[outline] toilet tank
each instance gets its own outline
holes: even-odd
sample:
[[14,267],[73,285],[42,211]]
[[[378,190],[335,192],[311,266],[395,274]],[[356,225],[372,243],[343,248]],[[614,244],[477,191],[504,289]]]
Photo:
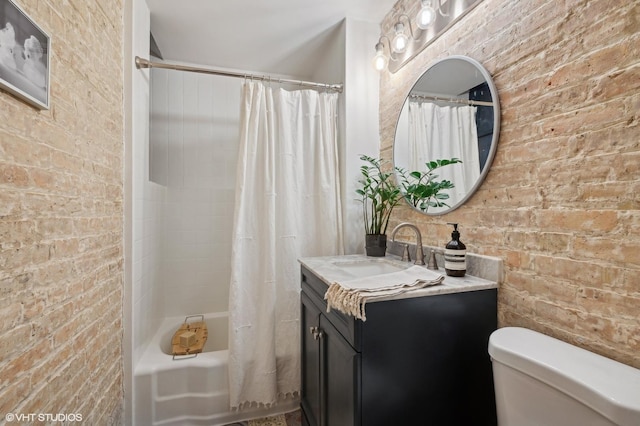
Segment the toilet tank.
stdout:
[[555,426],[598,426],[603,425],[640,426],[640,370],[585,350],[529,329],[514,327],[504,327],[493,332],[489,341],[489,352],[492,362],[498,419],[499,426]]

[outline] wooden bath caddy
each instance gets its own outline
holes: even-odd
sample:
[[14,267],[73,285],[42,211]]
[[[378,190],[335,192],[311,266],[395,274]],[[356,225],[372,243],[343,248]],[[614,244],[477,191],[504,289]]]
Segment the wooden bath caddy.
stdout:
[[[184,322],[174,334],[172,338],[172,353],[175,360],[177,356],[197,356],[197,354],[202,352],[208,336],[208,332],[206,324],[204,320],[204,315],[195,315],[191,316],[187,316]],[[193,318],[200,318],[200,321],[188,322]]]

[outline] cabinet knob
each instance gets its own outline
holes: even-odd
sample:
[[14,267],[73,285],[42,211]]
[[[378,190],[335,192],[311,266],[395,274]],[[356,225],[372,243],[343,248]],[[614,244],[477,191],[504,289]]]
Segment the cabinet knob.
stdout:
[[309,330],[310,332],[313,336],[314,340],[317,340],[323,337],[323,331],[318,327],[311,326]]

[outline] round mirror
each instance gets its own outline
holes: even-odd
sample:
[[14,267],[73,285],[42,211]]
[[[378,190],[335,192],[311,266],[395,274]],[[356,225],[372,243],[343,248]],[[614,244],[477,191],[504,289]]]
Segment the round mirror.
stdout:
[[418,211],[431,215],[441,215],[456,209],[469,199],[481,184],[488,172],[497,148],[500,113],[497,91],[490,75],[480,63],[466,56],[451,56],[436,62],[419,78],[409,93],[398,118],[393,151],[393,159],[396,170],[396,177],[408,203]]

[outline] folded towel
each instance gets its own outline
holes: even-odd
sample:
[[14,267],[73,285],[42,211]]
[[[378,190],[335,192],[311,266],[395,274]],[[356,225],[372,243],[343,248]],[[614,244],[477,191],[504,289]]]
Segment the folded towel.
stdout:
[[339,282],[335,282],[330,285],[324,297],[327,301],[327,309],[328,313],[333,307],[339,311],[357,318],[366,321],[365,308],[366,302],[373,300],[396,295],[412,290],[440,284],[444,281],[444,276],[421,266],[413,266],[402,271],[372,276]]

